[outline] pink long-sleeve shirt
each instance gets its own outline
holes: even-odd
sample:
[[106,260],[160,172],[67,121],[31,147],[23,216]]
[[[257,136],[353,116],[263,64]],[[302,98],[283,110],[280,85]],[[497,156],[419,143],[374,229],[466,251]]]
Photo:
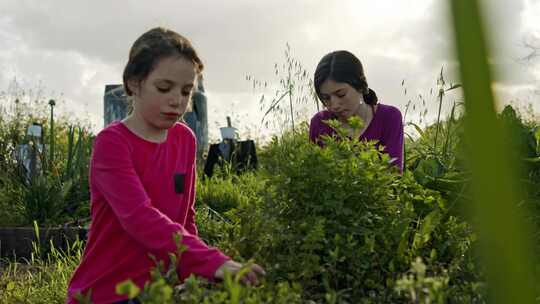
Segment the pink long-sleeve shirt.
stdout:
[[[390,157],[394,159],[393,164],[398,167],[401,172],[403,171],[404,132],[401,112],[394,106],[382,104],[378,104],[377,109],[369,125],[360,137],[361,140],[377,141],[377,145],[384,145],[384,150]],[[311,141],[320,145],[324,145],[320,138],[323,135],[335,135],[336,131],[323,122],[324,120],[337,119],[334,114],[326,110],[318,112],[311,120],[309,137]]]
[[151,254],[168,265],[168,252],[177,252],[173,236],[177,232],[182,235],[182,242],[188,249],[181,254],[178,271],[181,280],[192,274],[212,279],[216,269],[230,259],[218,250],[208,246],[198,238],[194,219],[196,139],[191,130],[183,124],[178,123],[168,130],[166,141],[158,144],[144,140],[133,133],[121,122],[115,122],[100,132],[95,139],[90,167],[91,223],[86,247],[80,264],[74,273],[69,285],[67,303],[76,303],[73,297],[78,291],[85,294],[91,289],[91,296],[93,303],[109,303],[126,299],[116,294],[115,289],[117,284],[129,279],[142,288],[150,278],[149,272],[155,265],[148,255]]

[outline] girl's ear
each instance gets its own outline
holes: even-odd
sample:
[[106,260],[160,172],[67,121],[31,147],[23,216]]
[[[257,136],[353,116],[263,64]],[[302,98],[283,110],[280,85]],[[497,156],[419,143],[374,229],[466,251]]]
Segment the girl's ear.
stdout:
[[134,95],[139,95],[140,85],[140,83],[135,80],[128,80],[127,83],[127,85],[133,96]]

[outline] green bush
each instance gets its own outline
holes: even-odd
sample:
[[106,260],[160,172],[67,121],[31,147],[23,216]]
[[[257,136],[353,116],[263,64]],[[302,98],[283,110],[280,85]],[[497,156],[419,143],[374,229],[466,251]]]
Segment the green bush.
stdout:
[[264,187],[264,180],[261,180],[251,172],[247,172],[240,175],[236,175],[232,173],[224,173],[219,171],[210,178],[197,179],[197,204],[202,204],[221,214],[240,205],[248,203],[252,200],[256,200],[261,191]]
[[475,239],[468,224],[448,213],[446,202],[436,191],[427,189],[418,184],[410,172],[401,176],[388,163],[389,158],[373,147],[372,143],[329,140],[325,149],[307,142],[307,131],[304,125],[303,131],[290,133],[275,139],[261,152],[261,169],[256,178],[267,181],[258,195],[225,213],[230,222],[217,245],[233,256],[245,259],[253,258],[267,269],[269,282],[290,281],[300,283],[305,297],[318,301],[333,299],[339,301],[366,302],[395,301],[403,298],[394,291],[395,283],[418,256],[423,257],[432,275],[448,274],[450,283],[449,294],[480,279],[471,260],[471,246]]

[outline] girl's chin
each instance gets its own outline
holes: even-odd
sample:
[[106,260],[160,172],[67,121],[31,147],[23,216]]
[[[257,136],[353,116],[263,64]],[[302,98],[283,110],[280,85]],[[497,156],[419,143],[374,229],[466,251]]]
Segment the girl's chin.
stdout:
[[346,121],[351,117],[350,112],[346,111],[344,112],[334,114],[337,116],[338,120]]
[[178,121],[172,120],[162,120],[158,125],[157,123],[157,128],[164,130],[169,129],[174,126],[174,124]]
[[169,122],[165,124],[166,128],[167,129],[168,129],[174,126],[177,121],[171,121],[173,122]]

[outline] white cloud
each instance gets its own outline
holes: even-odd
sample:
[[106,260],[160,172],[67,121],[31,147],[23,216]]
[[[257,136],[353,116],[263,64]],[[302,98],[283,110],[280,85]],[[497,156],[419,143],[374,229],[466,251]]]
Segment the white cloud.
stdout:
[[522,19],[522,28],[527,32],[532,32],[535,36],[540,38],[540,24],[538,21],[540,18],[540,1],[536,0],[524,0],[524,8],[521,15]]
[[[324,54],[337,49],[348,49],[357,55],[365,65],[368,81],[384,102],[397,105],[403,109],[409,98],[422,94],[428,97],[430,88],[434,87],[440,68],[444,65],[448,82],[458,82],[457,66],[453,58],[452,36],[445,2],[435,0],[391,1],[344,0],[340,1],[304,0],[249,1],[245,0],[219,2],[208,0],[189,1],[159,0],[151,2],[99,0],[88,2],[62,0],[54,1],[3,0],[0,9],[4,13],[0,18],[0,92],[14,76],[27,84],[42,83],[48,90],[63,94],[66,110],[82,116],[87,114],[100,128],[104,85],[110,83],[120,83],[122,71],[130,46],[137,37],[150,27],[163,26],[169,27],[187,36],[194,43],[205,63],[205,85],[209,99],[210,131],[217,134],[213,120],[222,121],[226,113],[241,113],[253,125],[260,121],[258,102],[260,95],[244,77],[249,74],[275,87],[279,79],[274,76],[274,63],[283,63],[286,42],[291,45],[293,56],[299,60],[311,75],[317,63]],[[524,0],[519,1],[483,0],[488,10],[490,31],[497,38],[498,46],[493,58],[498,74],[497,81],[506,85],[504,91],[515,95],[525,94],[523,90],[510,90],[509,86],[535,86],[540,78],[539,63],[522,64],[518,60],[523,53],[522,42],[523,34],[539,32],[540,1]],[[406,82],[407,96],[401,84],[403,78]]]

